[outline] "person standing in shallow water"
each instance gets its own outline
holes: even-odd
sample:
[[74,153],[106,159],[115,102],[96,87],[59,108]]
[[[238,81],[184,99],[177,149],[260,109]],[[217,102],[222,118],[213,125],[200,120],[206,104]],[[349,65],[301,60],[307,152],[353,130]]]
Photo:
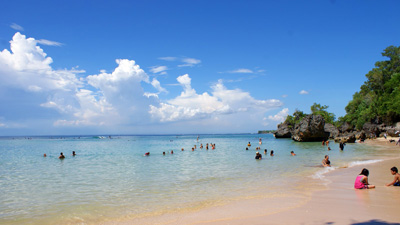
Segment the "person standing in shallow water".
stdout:
[[258,152],[256,152],[255,160],[256,159],[262,159],[262,155]]
[[65,157],[61,151],[59,158],[60,159],[64,159]]
[[339,145],[341,151],[345,150],[344,149],[345,144],[344,144],[342,140]]

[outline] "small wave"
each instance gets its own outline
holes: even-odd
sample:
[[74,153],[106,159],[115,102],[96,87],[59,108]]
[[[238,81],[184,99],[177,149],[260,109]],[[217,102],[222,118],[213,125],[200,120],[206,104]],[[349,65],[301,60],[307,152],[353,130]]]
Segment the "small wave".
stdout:
[[317,179],[323,180],[326,181],[325,177],[324,175],[336,169],[336,167],[324,167],[323,169],[318,171],[312,175],[312,178]]
[[378,159],[380,160],[372,160],[358,161],[350,162],[348,166],[348,167],[352,167],[360,165],[364,165],[371,164],[383,161],[384,160]]

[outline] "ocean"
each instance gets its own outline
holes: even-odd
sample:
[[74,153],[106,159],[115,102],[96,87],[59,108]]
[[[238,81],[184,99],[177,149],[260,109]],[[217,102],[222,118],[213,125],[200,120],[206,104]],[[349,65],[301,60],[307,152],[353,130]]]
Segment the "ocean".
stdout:
[[[137,136],[76,136],[54,137],[0,137],[0,224],[96,224],[105,222],[157,216],[170,213],[194,211],[209,207],[226,204],[250,198],[270,198],[302,194],[322,188],[330,183],[323,176],[330,171],[344,167],[372,163],[391,156],[391,152],[361,143],[347,144],[344,151],[340,151],[338,144],[331,141],[329,145],[330,151],[319,142],[307,143],[295,142],[289,139],[275,139],[272,134],[229,134],[225,135],[171,135]],[[324,168],[320,166],[325,155],[329,155],[333,168]],[[262,160],[255,160],[256,147],[260,147],[259,152],[264,156]],[[205,150],[206,143],[215,144],[217,148]],[[65,159],[58,158],[61,152],[65,155]],[[291,156],[290,151],[296,152],[297,156]],[[72,151],[76,151],[76,156],[72,156]],[[150,156],[145,156],[145,152],[150,152]],[[258,144],[261,137],[263,144]],[[270,156],[271,149],[275,154]],[[250,141],[251,147],[246,146]],[[267,149],[266,156],[263,149]],[[194,145],[198,147],[193,151]],[[204,148],[200,149],[202,143]]]

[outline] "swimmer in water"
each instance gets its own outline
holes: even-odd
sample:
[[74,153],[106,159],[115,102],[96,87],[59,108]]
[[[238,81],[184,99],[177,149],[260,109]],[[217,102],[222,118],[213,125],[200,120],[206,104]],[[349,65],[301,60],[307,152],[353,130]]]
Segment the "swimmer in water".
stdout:
[[274,156],[274,151],[272,150],[271,149],[270,156]]
[[329,156],[327,155],[325,155],[325,157],[322,161],[322,166],[327,167],[331,167],[329,159]]
[[256,152],[255,160],[256,159],[262,159],[262,155],[258,152]]
[[295,156],[297,155],[293,152],[295,151],[291,151],[291,156]]
[[75,151],[72,151],[72,156],[76,156],[76,155]]
[[64,159],[65,157],[61,151],[59,158],[60,159]]
[[143,155],[145,156],[149,156],[150,154],[150,152],[147,152]]

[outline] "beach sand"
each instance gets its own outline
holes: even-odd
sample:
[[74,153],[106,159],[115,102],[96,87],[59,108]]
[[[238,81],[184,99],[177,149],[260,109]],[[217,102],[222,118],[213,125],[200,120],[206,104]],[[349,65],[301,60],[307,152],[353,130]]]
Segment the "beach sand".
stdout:
[[[191,212],[179,213],[170,213],[151,218],[146,218],[107,223],[108,224],[209,224],[217,225],[266,224],[369,224],[400,224],[400,187],[388,187],[384,185],[394,180],[389,169],[394,166],[400,168],[400,147],[382,138],[367,140],[364,144],[378,146],[393,149],[393,158],[366,165],[360,165],[348,168],[340,168],[324,175],[329,182],[314,190],[282,195],[257,199],[251,199],[241,200],[227,205],[210,207]],[[362,190],[355,190],[353,186],[355,178],[361,171],[364,167],[370,171],[369,180],[370,184],[376,185],[376,189]]]

